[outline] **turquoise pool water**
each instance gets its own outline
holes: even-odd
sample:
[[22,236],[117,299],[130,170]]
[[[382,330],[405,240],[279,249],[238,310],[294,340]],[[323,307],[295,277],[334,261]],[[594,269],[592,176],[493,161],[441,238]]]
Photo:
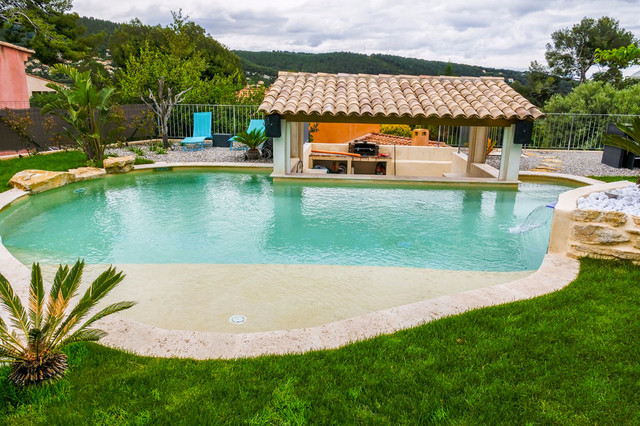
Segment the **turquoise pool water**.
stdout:
[[285,183],[273,183],[266,173],[191,170],[139,172],[79,183],[20,200],[0,213],[0,234],[3,243],[21,262],[68,263],[82,257],[90,264],[204,264],[301,264],[391,266],[459,270],[496,271],[537,270],[547,249],[550,223],[523,234],[514,234],[508,230],[517,226],[538,206],[554,202],[559,194],[569,189],[564,186],[541,184],[522,184],[518,190],[438,188],[411,186],[332,185]]

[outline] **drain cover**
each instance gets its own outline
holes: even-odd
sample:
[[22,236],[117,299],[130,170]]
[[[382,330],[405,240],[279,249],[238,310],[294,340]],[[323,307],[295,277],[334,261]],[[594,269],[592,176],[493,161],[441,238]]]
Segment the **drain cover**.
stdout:
[[234,324],[243,324],[246,320],[247,319],[246,316],[242,315],[234,315],[229,318],[229,322],[230,322]]
[[75,193],[82,193],[86,191],[86,188],[79,188],[73,191]]

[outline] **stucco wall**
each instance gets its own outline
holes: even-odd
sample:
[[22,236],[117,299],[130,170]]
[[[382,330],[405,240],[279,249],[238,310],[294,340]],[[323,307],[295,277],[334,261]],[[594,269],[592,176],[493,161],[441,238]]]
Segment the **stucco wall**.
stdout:
[[5,108],[28,108],[29,96],[29,92],[27,87],[25,67],[24,62],[29,59],[30,54],[24,51],[16,49],[0,44],[0,107]]
[[615,259],[629,259],[640,263],[640,218],[620,212],[604,212],[596,210],[585,210],[577,209],[577,200],[591,193],[611,190],[627,186],[631,182],[615,182],[608,184],[594,185],[573,190],[561,194],[555,208],[550,239],[549,253],[565,255],[576,258],[586,256],[591,257]]
[[318,123],[318,131],[313,133],[313,143],[344,143],[372,132],[380,132],[380,124],[334,123]]

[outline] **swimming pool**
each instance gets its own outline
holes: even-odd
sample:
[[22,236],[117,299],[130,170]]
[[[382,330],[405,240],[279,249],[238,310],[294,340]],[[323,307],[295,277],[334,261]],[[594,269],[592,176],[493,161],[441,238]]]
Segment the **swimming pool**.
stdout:
[[[0,235],[6,248],[25,265],[35,261],[45,264],[71,263],[82,257],[97,270],[104,264],[116,264],[129,275],[113,298],[139,297],[140,305],[124,314],[166,328],[230,331],[234,329],[227,320],[234,314],[246,314],[254,323],[252,331],[308,326],[479,286],[486,286],[522,276],[540,266],[548,244],[550,223],[521,234],[511,232],[537,207],[554,202],[568,187],[545,184],[521,184],[519,190],[403,185],[273,183],[267,173],[186,169],[171,171],[144,171],[78,183],[22,199],[0,213]],[[191,309],[187,314],[179,311],[187,305]]]

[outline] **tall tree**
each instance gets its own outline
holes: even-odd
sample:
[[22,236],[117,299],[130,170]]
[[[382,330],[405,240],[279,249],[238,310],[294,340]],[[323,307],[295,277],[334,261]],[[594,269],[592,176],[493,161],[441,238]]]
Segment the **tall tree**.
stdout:
[[516,80],[512,85],[513,88],[537,106],[542,107],[554,94],[566,94],[570,92],[574,83],[569,80],[563,79],[557,76],[552,75],[548,69],[543,65],[536,61],[532,61],[526,74],[527,78],[524,84]]
[[[596,49],[613,49],[631,44],[634,39],[633,34],[620,27],[618,21],[609,17],[602,17],[597,20],[584,17],[582,21],[571,28],[565,28],[554,32],[551,36],[553,42],[546,45],[547,52],[545,56],[550,68],[553,73],[568,78],[577,77],[581,83],[586,80],[588,71],[596,62]],[[614,64],[610,64],[609,68],[616,68]]]
[[446,76],[457,76],[459,75],[455,73],[453,66],[451,62],[448,62],[444,69],[439,73],[439,75]]
[[7,41],[32,48],[36,51],[35,57],[47,64],[52,64],[66,59],[75,60],[81,59],[95,51],[96,46],[102,41],[103,35],[99,34],[86,35],[86,30],[79,22],[79,16],[74,13],[65,13],[71,9],[71,0],[1,0],[0,5],[0,23],[4,24],[0,27],[0,35]]
[[216,76],[240,76],[244,83],[244,76],[239,58],[207,33],[204,28],[191,21],[179,11],[172,12],[173,22],[165,28],[159,25],[149,26],[136,19],[127,24],[121,24],[115,31],[109,42],[112,58],[117,65],[126,69],[130,57],[139,55],[142,49],[146,46],[151,50],[188,59],[199,55],[204,61],[205,67],[203,71],[204,78],[212,78]]

